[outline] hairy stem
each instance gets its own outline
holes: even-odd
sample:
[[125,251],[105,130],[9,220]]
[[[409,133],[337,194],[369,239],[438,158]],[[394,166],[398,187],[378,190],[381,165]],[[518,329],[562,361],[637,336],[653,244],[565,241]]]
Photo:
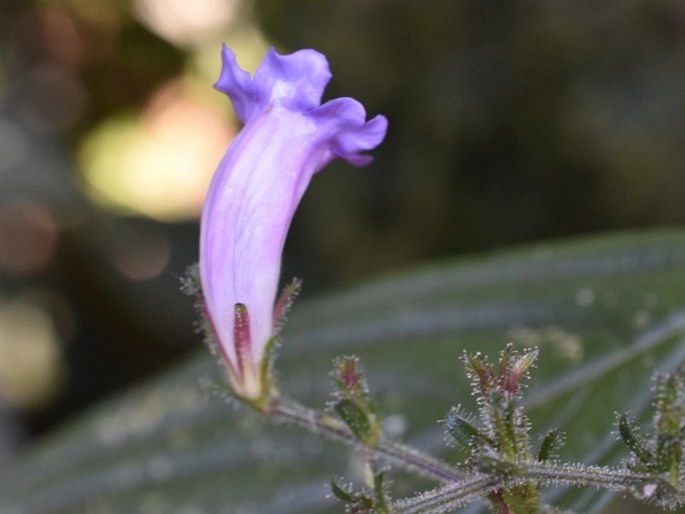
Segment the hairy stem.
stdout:
[[588,485],[603,488],[622,490],[626,490],[654,478],[649,475],[633,472],[625,468],[618,469],[604,466],[573,464],[554,464],[533,462],[524,464],[526,477],[546,483],[550,485],[563,483],[581,486]]
[[[498,495],[492,491],[501,485],[498,480],[486,475],[477,474],[464,479],[459,483],[448,484],[433,490],[422,493],[414,497],[397,501],[394,505],[395,510],[401,514],[436,514],[450,512],[467,504],[476,499]],[[500,512],[509,512],[501,509]]]
[[362,446],[375,455],[383,458],[407,470],[415,472],[425,477],[444,483],[463,481],[464,477],[459,470],[436,458],[426,454],[416,449],[382,437],[375,446],[367,446],[363,444],[344,422],[327,414],[311,409],[287,398],[278,398],[265,414],[276,420],[297,425],[315,433],[320,433],[333,439],[354,446]]

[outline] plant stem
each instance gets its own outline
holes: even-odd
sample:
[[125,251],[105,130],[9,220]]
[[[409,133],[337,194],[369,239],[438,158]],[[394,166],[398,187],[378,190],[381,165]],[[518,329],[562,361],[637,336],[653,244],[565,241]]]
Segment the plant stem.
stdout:
[[653,479],[650,475],[632,472],[625,468],[619,469],[603,466],[572,464],[555,464],[530,462],[525,464],[525,475],[531,479],[546,483],[550,485],[564,483],[576,485],[589,485],[602,488],[611,488],[621,490],[626,490]]
[[[499,481],[486,475],[475,474],[458,483],[444,485],[432,490],[421,493],[416,496],[394,502],[395,511],[402,514],[431,514],[449,512],[461,507],[479,498],[487,497],[491,500],[499,494],[491,491],[500,485]],[[498,506],[500,514],[512,514],[507,510],[503,510]],[[506,506],[501,499],[502,505]]]
[[494,492],[496,493],[491,493],[486,497],[490,500],[491,504],[495,506],[498,510],[499,514],[512,514],[512,511],[503,498],[501,492]]
[[275,400],[271,407],[265,414],[277,420],[297,425],[315,433],[320,433],[340,442],[354,446],[362,446],[375,455],[383,458],[407,470],[416,472],[423,476],[443,483],[458,482],[463,480],[464,476],[459,470],[436,458],[426,454],[416,449],[382,437],[375,446],[365,446],[343,421],[326,414],[306,407],[290,399],[282,397]]

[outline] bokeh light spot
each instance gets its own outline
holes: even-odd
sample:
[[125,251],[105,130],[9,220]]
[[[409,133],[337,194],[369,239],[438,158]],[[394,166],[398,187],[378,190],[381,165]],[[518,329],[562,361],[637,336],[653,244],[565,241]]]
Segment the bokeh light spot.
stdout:
[[8,401],[21,407],[36,407],[51,399],[58,390],[64,378],[65,368],[58,337],[50,316],[39,306],[29,301],[17,300],[0,305],[0,394]]
[[140,117],[120,117],[106,121],[87,137],[81,148],[80,157],[87,194],[100,203],[123,212],[143,214],[164,221],[175,221],[198,217],[210,177],[228,143],[236,132],[216,110],[198,100],[179,82],[171,82],[157,91]]
[[134,5],[134,11],[137,17],[151,30],[163,38],[173,43],[181,45],[200,42],[207,39],[227,26],[236,15],[242,0],[195,0],[191,2],[184,0],[135,0]]
[[113,265],[124,277],[132,281],[142,281],[152,279],[158,276],[167,268],[171,255],[171,244],[167,237],[160,233],[152,233],[146,233],[134,238],[128,238],[124,244],[116,245],[112,248],[110,257]]
[[58,225],[52,213],[44,206],[35,202],[27,200],[13,200],[0,205],[0,270],[13,274],[22,275],[38,271],[48,264],[54,253],[58,238]]
[[84,87],[79,78],[67,68],[59,65],[47,63],[37,67],[27,75],[27,84],[23,93],[24,99],[23,112],[25,120],[31,125],[37,128],[54,132],[61,132],[72,128],[81,118],[85,111],[87,104],[87,95]]

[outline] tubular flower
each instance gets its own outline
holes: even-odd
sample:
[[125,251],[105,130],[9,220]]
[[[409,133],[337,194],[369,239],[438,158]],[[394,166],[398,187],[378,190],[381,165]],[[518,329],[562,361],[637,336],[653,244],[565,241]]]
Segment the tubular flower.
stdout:
[[371,162],[371,157],[359,153],[375,148],[385,136],[387,125],[386,117],[378,116],[367,122],[364,107],[352,98],[339,98],[320,104],[323,91],[331,76],[325,56],[308,48],[289,55],[280,55],[271,49],[252,77],[237,65],[235,55],[224,45],[222,53],[223,67],[215,88],[229,96],[236,112],[244,126],[223,157],[211,181],[202,213],[199,263],[204,309],[215,340],[228,369],[229,379],[235,394],[256,403],[273,392],[269,374],[269,350],[277,333],[278,322],[288,298],[276,302],[282,252],[287,232],[295,210],[314,173],[336,158],[343,158],[357,167]]

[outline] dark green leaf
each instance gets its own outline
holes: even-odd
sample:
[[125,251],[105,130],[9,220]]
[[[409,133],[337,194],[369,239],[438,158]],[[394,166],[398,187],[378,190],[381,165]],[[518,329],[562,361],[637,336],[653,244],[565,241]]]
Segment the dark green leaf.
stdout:
[[619,434],[624,443],[628,446],[633,453],[642,463],[655,465],[656,459],[645,446],[641,438],[634,433],[635,431],[626,415],[621,415],[618,422]]
[[330,483],[331,490],[334,496],[345,503],[350,503],[354,501],[354,497],[345,490],[345,489],[338,485],[337,481],[333,478]]
[[[436,421],[456,403],[475,411],[461,357],[465,350],[496,356],[507,342],[540,347],[540,355],[522,398],[536,433],[556,426],[568,435],[560,459],[604,463],[626,457],[626,449],[612,433],[615,412],[631,411],[643,425],[650,417],[650,379],[654,369],[670,372],[685,360],[685,232],[661,232],[602,237],[561,244],[544,244],[475,261],[438,264],[321,299],[296,304],[284,329],[277,369],[285,392],[321,409],[330,397],[327,372],[334,355],[354,353],[361,357],[379,409],[406,442],[449,458],[452,454]],[[107,402],[52,436],[0,475],[0,514],[72,514],[102,512],[253,512],[279,514],[340,512],[341,506],[330,497],[325,478],[349,470],[352,452],[294,428],[269,426],[256,417],[207,395],[198,385],[200,378],[221,379],[222,373],[202,347],[197,358],[134,391]],[[612,512],[611,492],[559,487],[546,496],[561,507],[585,513]],[[414,488],[404,475],[393,475],[395,490],[408,494]]]
[[445,421],[445,427],[447,431],[455,440],[460,446],[467,448],[474,448],[480,443],[487,441],[487,437],[483,434],[471,423],[455,408],[450,411]]
[[347,425],[360,440],[364,441],[372,435],[372,424],[369,419],[368,414],[363,410],[353,401],[346,399],[342,399],[334,403],[333,409],[336,413]]
[[562,433],[556,428],[552,428],[545,436],[541,442],[537,457],[538,461],[543,462],[548,460],[561,448],[564,438]]

